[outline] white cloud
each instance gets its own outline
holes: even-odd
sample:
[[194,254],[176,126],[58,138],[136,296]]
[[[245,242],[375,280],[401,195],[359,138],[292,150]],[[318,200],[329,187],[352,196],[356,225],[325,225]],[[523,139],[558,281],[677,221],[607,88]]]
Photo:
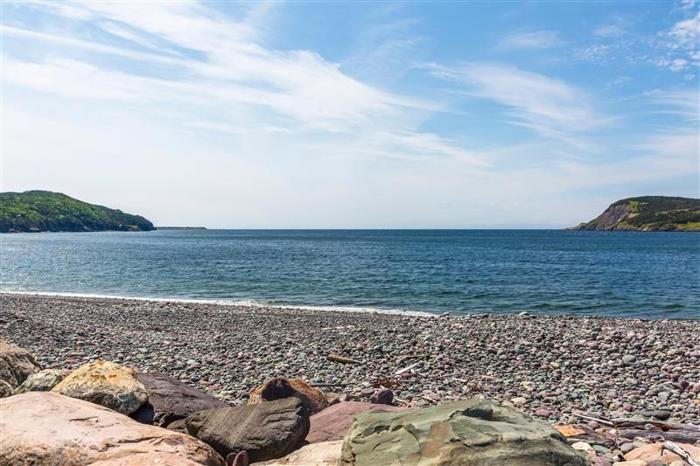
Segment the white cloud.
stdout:
[[498,48],[503,49],[542,49],[551,48],[562,44],[563,42],[560,38],[558,32],[549,30],[539,30],[541,31],[521,32],[513,33],[504,37],[500,42]]
[[527,127],[544,136],[574,142],[573,135],[599,127],[609,119],[597,111],[590,102],[590,97],[582,90],[563,81],[540,74],[524,71],[508,65],[489,63],[468,63],[452,68],[433,66],[431,71],[437,76],[457,82],[465,86],[465,92],[469,95],[494,101],[509,109],[508,113],[512,123]]
[[625,34],[626,30],[622,26],[618,24],[607,24],[599,27],[594,30],[593,34],[598,37],[609,38],[614,38],[619,37]]

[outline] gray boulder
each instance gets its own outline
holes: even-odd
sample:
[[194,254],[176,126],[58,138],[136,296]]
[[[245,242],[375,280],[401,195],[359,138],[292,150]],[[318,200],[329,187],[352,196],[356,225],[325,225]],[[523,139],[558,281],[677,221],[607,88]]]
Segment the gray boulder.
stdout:
[[154,424],[165,428],[174,421],[183,419],[193,413],[215,408],[228,407],[228,404],[166,375],[157,373],[137,373],[136,376],[139,382],[144,385],[148,394],[148,399],[153,408],[154,414]]
[[14,393],[19,394],[32,391],[49,391],[66,377],[70,372],[66,370],[58,369],[46,369],[29,375],[21,385],[15,389]]
[[10,344],[2,338],[0,338],[0,379],[8,383],[11,387],[15,388],[25,381],[29,375],[42,369],[30,353],[26,350]]
[[188,433],[208,444],[225,458],[231,453],[247,451],[251,462],[265,461],[282,457],[299,447],[304,440],[309,430],[309,416],[300,399],[293,397],[258,404],[238,407],[217,408],[193,414],[184,420]]
[[585,466],[587,461],[568,445],[562,435],[548,425],[533,419],[514,408],[502,406],[482,398],[475,398],[428,408],[402,412],[370,412],[358,414],[343,442],[341,466],[371,466],[383,464],[434,466],[460,465],[465,466]]

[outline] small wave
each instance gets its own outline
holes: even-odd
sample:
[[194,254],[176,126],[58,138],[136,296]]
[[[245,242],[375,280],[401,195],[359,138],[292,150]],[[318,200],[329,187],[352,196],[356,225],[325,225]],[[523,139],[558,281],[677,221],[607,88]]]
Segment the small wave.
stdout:
[[414,311],[410,310],[367,307],[325,305],[299,305],[276,303],[252,300],[189,298],[173,298],[126,296],[88,293],[62,292],[19,291],[9,290],[0,290],[0,294],[31,296],[62,297],[67,297],[93,299],[107,299],[173,303],[196,304],[203,304],[242,307],[254,309],[275,309],[309,311],[334,312],[372,313],[424,317],[436,317],[438,314],[422,311]]

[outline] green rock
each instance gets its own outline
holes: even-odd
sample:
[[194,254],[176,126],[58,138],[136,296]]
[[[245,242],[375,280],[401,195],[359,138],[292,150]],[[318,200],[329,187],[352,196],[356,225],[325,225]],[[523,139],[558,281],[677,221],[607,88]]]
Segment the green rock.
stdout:
[[345,438],[342,449],[341,466],[399,465],[446,466],[584,466],[587,462],[566,443],[564,438],[551,426],[533,419],[514,408],[503,406],[482,398],[474,398],[438,406],[402,412],[369,412],[359,414]]
[[69,371],[58,369],[46,369],[35,373],[30,374],[24,382],[20,386],[15,389],[14,394],[19,394],[32,391],[49,391],[66,377],[69,373]]

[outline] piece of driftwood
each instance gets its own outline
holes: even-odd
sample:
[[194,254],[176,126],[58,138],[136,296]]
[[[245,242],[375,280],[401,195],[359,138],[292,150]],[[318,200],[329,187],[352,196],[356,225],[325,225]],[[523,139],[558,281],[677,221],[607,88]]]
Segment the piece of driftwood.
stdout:
[[362,364],[362,362],[358,360],[331,353],[327,357],[328,360],[335,362],[346,364]]
[[643,427],[647,425],[652,425],[664,431],[675,430],[682,430],[700,432],[700,426],[689,424],[678,424],[665,422],[651,419],[645,420],[622,418],[611,419],[600,417],[596,417],[580,413],[574,412],[572,414],[580,418],[601,423],[599,424],[614,427]]
[[579,413],[573,412],[572,414],[577,417],[587,420],[592,421],[594,421],[602,425],[613,427],[615,426],[613,422],[610,420],[602,418],[599,418]]
[[412,369],[420,364],[420,362],[416,362],[416,363],[410,365],[402,369],[398,370],[395,374],[396,375],[400,375]]
[[693,459],[689,452],[688,452],[683,448],[681,446],[670,441],[664,441],[663,448],[668,450],[672,452],[680,457],[687,463],[691,466],[700,466],[698,462]]
[[644,439],[656,441],[660,439],[693,444],[700,441],[700,433],[695,431],[678,429],[665,431],[661,430],[650,430],[633,428],[631,429],[621,429],[617,432],[619,436],[627,439],[644,438]]

